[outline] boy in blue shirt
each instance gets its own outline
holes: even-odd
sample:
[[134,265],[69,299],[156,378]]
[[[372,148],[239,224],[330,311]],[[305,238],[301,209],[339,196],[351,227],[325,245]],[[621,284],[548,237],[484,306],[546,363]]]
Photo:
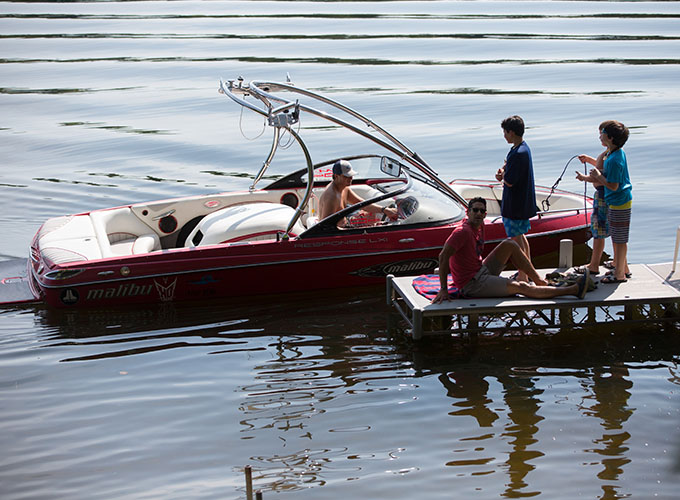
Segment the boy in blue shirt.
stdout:
[[622,148],[629,136],[629,129],[619,121],[608,120],[601,123],[599,127],[601,143],[607,148],[603,155],[604,161],[602,172],[598,167],[597,161],[586,155],[579,156],[580,160],[596,166],[590,170],[589,176],[580,176],[585,180],[590,180],[604,186],[604,199],[607,205],[607,218],[613,246],[614,262],[614,271],[599,281],[603,283],[614,283],[625,282],[630,275],[627,260],[627,247],[631,217],[632,197],[632,187],[628,170],[626,156]]
[[[516,242],[529,260],[531,260],[529,243],[525,235],[530,229],[529,219],[537,214],[533,168],[530,148],[523,139],[525,126],[521,116],[514,115],[503,120],[501,124],[505,140],[512,146],[506,157],[504,166],[497,171],[496,179],[503,183],[502,209],[501,213],[507,236]],[[520,271],[517,278],[520,281],[527,281],[527,275]]]

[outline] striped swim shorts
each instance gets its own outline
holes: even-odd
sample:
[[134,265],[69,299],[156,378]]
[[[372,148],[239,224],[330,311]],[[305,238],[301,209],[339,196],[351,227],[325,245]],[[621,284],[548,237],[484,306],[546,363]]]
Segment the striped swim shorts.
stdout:
[[511,238],[517,236],[528,233],[530,229],[530,220],[519,220],[511,219],[503,217],[503,223],[507,236]]
[[591,218],[591,230],[594,239],[604,239],[610,236],[610,231],[608,217],[608,208],[604,200],[604,192],[600,192],[600,190],[596,190],[593,199],[593,208]]
[[617,244],[628,243],[629,239],[629,232],[631,217],[631,207],[627,204],[628,208],[616,208],[612,206],[608,206],[608,220],[612,242]]

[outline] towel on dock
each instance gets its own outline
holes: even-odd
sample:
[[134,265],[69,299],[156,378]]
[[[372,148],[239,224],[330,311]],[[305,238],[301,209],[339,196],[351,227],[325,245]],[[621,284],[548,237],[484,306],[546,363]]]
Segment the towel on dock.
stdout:
[[[422,275],[414,279],[412,283],[413,288],[421,295],[431,300],[436,296],[440,289],[440,281],[438,275],[430,274],[432,275]],[[453,299],[459,298],[461,297],[458,289],[453,285],[451,275],[449,275],[447,280],[449,296]]]

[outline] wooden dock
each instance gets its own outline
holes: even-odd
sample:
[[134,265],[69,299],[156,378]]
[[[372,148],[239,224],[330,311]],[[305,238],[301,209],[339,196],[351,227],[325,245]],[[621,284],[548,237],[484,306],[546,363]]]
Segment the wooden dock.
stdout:
[[[597,325],[606,322],[627,323],[680,321],[680,270],[672,271],[672,264],[643,264],[629,265],[633,277],[626,282],[617,284],[600,284],[582,300],[572,296],[565,296],[552,299],[533,299],[521,297],[457,299],[434,305],[430,300],[416,292],[412,285],[414,277],[387,277],[387,300],[408,324],[407,330],[414,340],[421,339],[424,335],[445,334],[464,336],[481,332],[504,332],[514,330],[546,330],[567,327],[581,327]],[[556,269],[539,269],[539,275],[544,276]],[[599,277],[593,277],[596,284]]]

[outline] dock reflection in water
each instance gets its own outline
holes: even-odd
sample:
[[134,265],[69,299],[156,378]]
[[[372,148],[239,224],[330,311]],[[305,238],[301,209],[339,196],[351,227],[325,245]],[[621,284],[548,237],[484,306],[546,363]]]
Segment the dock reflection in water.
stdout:
[[[41,310],[37,316],[42,331],[50,333],[39,339],[40,350],[58,350],[61,363],[78,364],[117,359],[124,368],[134,359],[133,367],[119,372],[134,378],[136,403],[122,403],[126,397],[90,391],[84,413],[104,405],[111,396],[126,415],[144,407],[143,427],[158,420],[186,437],[160,447],[181,457],[183,447],[197,438],[201,461],[220,460],[230,464],[230,475],[238,478],[240,465],[252,464],[255,485],[265,491],[303,491],[311,486],[330,486],[323,498],[344,481],[366,479],[378,474],[419,474],[431,481],[454,481],[458,488],[473,491],[480,476],[506,476],[493,481],[502,497],[531,496],[549,492],[553,487],[531,476],[537,469],[581,471],[579,483],[600,485],[602,499],[627,493],[625,474],[638,475],[637,468],[627,471],[646,429],[648,412],[630,403],[633,384],[646,384],[647,374],[665,372],[672,387],[678,385],[677,357],[680,341],[671,325],[660,331],[602,329],[598,331],[483,337],[476,344],[438,337],[414,344],[402,336],[389,337],[386,326],[388,310],[376,288],[331,301],[303,295],[275,303],[160,307],[113,311],[69,311]],[[679,443],[670,436],[663,454],[675,459]],[[127,443],[143,455],[159,453],[141,442]],[[186,457],[169,460],[172,467],[186,467]],[[104,376],[94,373],[93,385],[110,384]],[[116,422],[107,422],[107,431],[121,434]],[[146,364],[153,366],[154,374],[138,376]],[[674,403],[667,401],[668,414],[678,415]],[[191,366],[183,381],[174,374]],[[159,385],[159,378],[167,378],[171,387]],[[85,432],[85,441],[101,441]],[[113,447],[110,458],[121,452]],[[220,436],[215,442],[203,436]]]

